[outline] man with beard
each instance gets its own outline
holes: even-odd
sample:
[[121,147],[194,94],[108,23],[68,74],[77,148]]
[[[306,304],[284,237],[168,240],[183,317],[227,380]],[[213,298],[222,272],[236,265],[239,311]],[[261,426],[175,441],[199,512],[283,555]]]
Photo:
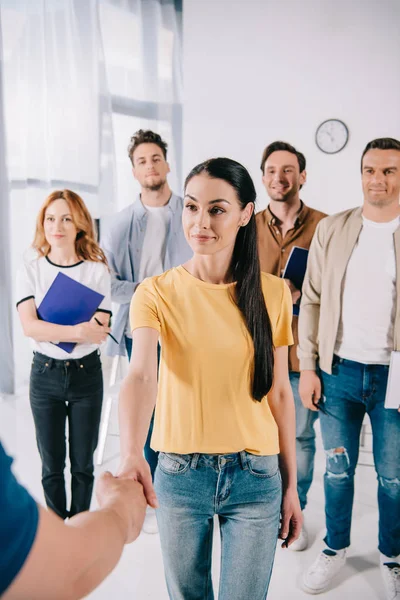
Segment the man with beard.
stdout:
[[[102,246],[106,255],[112,276],[111,285],[112,300],[120,305],[111,333],[116,338],[118,345],[110,338],[108,348],[108,355],[131,355],[132,339],[129,327],[129,309],[131,298],[137,287],[145,278],[158,275],[171,268],[187,261],[193,255],[183,233],[181,222],[183,206],[183,199],[172,192],[166,179],[170,169],[167,159],[167,144],[158,134],[148,130],[139,130],[132,136],[128,149],[128,154],[132,164],[133,175],[141,187],[141,192],[133,203],[113,217],[102,238]],[[150,448],[150,443],[153,426],[152,419],[145,446],[144,453],[149,464],[153,478],[159,455]],[[157,532],[154,510],[149,508],[143,528],[148,534]]]
[[[400,141],[392,138],[378,138],[368,143],[361,157],[361,174],[364,205],[328,217],[318,225],[311,247],[304,284],[299,323],[300,393],[304,405],[314,411],[317,404],[322,405],[320,416],[321,435],[326,455],[326,470],[324,478],[326,530],[325,546],[303,577],[303,589],[312,595],[324,592],[345,565],[347,549],[350,545],[355,473],[358,459],[362,423],[367,412],[372,426],[374,463],[378,481],[379,535],[380,568],[387,600],[400,600],[400,395],[398,395],[398,410],[384,407],[391,357],[395,360],[400,351]],[[393,380],[391,387],[393,393],[396,385]]]
[[[267,146],[263,153],[261,162],[262,180],[270,200],[269,206],[256,215],[259,254],[262,271],[281,277],[293,246],[309,249],[317,225],[326,215],[320,211],[307,207],[300,198],[300,190],[306,181],[306,160],[303,154],[286,142],[276,141]],[[302,404],[298,390],[300,373],[297,355],[298,333],[298,317],[294,314],[292,324],[294,344],[289,351],[289,372],[296,408],[296,436],[298,491],[301,507],[303,511],[307,502],[307,495],[313,476],[315,449],[315,437],[314,424],[318,413],[307,409]],[[308,544],[308,536],[304,524],[300,537],[291,545],[291,549],[299,551],[305,549]],[[297,289],[288,278],[286,281],[291,291],[294,305],[298,304],[301,296],[301,290]]]

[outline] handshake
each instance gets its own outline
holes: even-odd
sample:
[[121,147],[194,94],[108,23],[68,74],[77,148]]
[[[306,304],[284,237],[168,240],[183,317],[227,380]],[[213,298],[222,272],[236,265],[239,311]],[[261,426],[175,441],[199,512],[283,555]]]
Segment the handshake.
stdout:
[[121,463],[117,473],[117,478],[108,472],[102,474],[96,486],[96,495],[100,509],[113,511],[120,521],[121,531],[125,536],[125,543],[130,543],[139,536],[143,523],[147,505],[157,508],[158,504],[152,481],[149,465],[143,455],[139,454],[134,456],[128,456]]
[[115,477],[109,472],[105,472],[100,477],[97,483],[96,489],[96,493],[99,509],[113,513],[119,523],[119,527],[126,543],[132,542],[139,536],[145,516],[147,503],[142,486],[139,482],[132,479]]

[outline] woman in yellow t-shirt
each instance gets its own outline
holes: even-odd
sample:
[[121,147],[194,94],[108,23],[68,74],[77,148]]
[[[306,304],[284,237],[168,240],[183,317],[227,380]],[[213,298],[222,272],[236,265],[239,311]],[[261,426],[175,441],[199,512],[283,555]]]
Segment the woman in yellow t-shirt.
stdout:
[[[296,488],[295,417],[287,364],[288,345],[293,343],[291,331],[292,304],[289,290],[282,279],[260,272],[257,248],[254,210],[256,194],[251,177],[243,166],[227,157],[209,160],[195,167],[186,179],[183,219],[184,233],[195,255],[187,263],[143,282],[134,294],[130,313],[133,344],[133,352],[128,374],[122,386],[120,400],[121,461],[119,476],[131,477],[142,482],[149,505],[156,507],[168,590],[171,600],[210,600],[214,597],[211,579],[211,563],[214,515],[218,515],[221,534],[221,568],[219,600],[263,600],[267,594],[278,535],[286,547],[299,536],[302,519]],[[160,452],[153,490],[149,468],[142,454],[150,419],[157,399],[152,447]],[[162,346],[159,381],[157,386],[157,345],[159,338]]]

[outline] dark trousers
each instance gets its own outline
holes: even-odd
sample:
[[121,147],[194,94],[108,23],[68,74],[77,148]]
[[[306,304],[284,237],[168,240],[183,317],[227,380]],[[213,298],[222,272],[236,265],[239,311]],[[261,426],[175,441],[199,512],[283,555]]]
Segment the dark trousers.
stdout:
[[[151,419],[148,433],[144,448],[144,455],[146,459],[149,464],[153,482],[154,480],[154,474],[157,466],[158,460],[158,452],[154,451],[150,446],[151,439],[153,431],[154,419],[154,411]],[[128,358],[130,361],[132,350],[132,338],[125,337],[125,341],[127,350]],[[160,358],[160,345],[158,345],[158,365]]]
[[[101,363],[99,355],[97,351],[81,359],[73,360],[55,360],[39,353],[34,353],[30,379],[30,400],[35,426],[37,443],[42,462],[42,482],[47,506],[63,519],[89,509],[91,500],[94,478],[93,454],[97,446],[103,395],[103,381]],[[66,436],[65,431],[67,418],[69,434],[69,453],[72,480],[71,485],[72,497],[70,511],[67,510],[64,474],[66,455]]]

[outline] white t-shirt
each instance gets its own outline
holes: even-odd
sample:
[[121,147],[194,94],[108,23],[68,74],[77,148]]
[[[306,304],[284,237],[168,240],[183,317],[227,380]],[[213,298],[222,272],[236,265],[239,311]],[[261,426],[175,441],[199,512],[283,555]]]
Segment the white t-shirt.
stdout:
[[[29,260],[25,260],[17,275],[17,305],[33,297],[38,308],[58,273],[61,272],[104,296],[98,310],[111,314],[111,280],[109,271],[104,263],[89,261],[81,261],[74,265],[68,266],[60,266],[53,263],[46,257],[40,257]],[[34,350],[52,358],[64,360],[81,358],[96,350],[99,346],[95,344],[83,343],[76,344],[72,353],[68,353],[52,342],[39,342],[32,339],[32,345]]]
[[162,274],[164,271],[164,264],[167,236],[170,218],[170,212],[168,204],[161,207],[152,207],[146,206],[147,216],[147,225],[143,244],[140,264],[138,277],[138,281],[143,281],[145,278]]
[[389,364],[391,351],[394,347],[393,333],[395,314],[396,290],[396,264],[393,234],[400,224],[399,218],[386,223],[373,222],[363,217],[363,227],[349,261],[342,286],[342,309],[335,349],[335,353],[340,357],[366,364]]

